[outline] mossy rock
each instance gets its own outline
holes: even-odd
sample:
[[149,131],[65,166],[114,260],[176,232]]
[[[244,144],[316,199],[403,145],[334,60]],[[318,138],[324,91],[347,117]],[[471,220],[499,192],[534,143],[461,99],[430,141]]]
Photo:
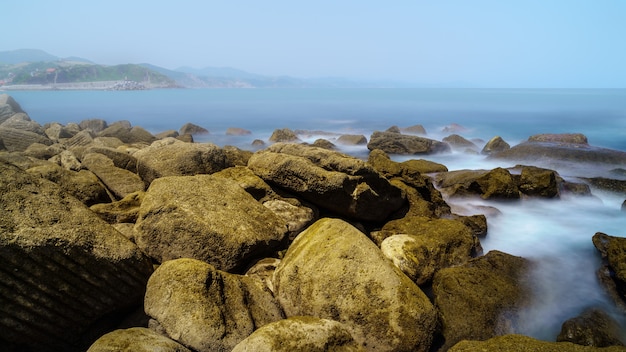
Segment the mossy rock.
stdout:
[[460,342],[448,350],[448,352],[465,352],[488,351],[525,352],[594,352],[625,352],[626,348],[617,346],[602,348],[583,346],[567,342],[550,342],[537,340],[527,336],[511,334],[492,338],[485,341],[472,341],[468,340]]

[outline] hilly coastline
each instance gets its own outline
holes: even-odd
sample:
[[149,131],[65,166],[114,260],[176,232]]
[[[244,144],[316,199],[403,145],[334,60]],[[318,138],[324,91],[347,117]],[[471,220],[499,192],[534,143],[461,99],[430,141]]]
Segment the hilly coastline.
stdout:
[[227,67],[207,67],[200,69],[182,67],[172,70],[146,63],[135,64],[105,65],[95,63],[79,57],[61,58],[40,50],[29,49],[0,52],[0,90],[31,90],[108,89],[129,90],[163,88],[346,88],[397,87],[399,83],[389,82],[367,82],[338,78],[306,79],[287,76],[266,76]]

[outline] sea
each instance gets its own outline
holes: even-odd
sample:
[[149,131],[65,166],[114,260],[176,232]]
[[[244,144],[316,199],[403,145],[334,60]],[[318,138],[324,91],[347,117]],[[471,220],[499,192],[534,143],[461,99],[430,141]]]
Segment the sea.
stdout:
[[[425,128],[429,138],[436,139],[455,133],[475,142],[479,147],[494,136],[499,136],[513,146],[538,133],[584,133],[592,146],[626,151],[626,89],[341,89],[182,89],[131,91],[9,91],[32,119],[42,124],[53,122],[65,124],[95,117],[111,122],[126,120],[153,133],[177,129],[189,122],[207,128],[211,133],[195,140],[255,150],[251,143],[256,139],[267,141],[273,130],[281,128],[306,131],[300,136],[306,143],[322,137],[332,141],[339,134],[361,134],[369,138],[372,132],[395,126],[402,128],[420,124]],[[535,263],[532,279],[533,305],[522,313],[517,332],[548,341],[554,341],[564,321],[591,307],[600,307],[621,323],[626,337],[626,315],[618,310],[601,287],[595,274],[602,261],[591,240],[596,231],[626,238],[626,211],[620,210],[626,195],[592,189],[593,197],[564,197],[558,200],[527,199],[514,203],[493,203],[477,199],[449,202],[460,209],[482,205],[496,207],[502,214],[488,217],[489,234],[481,241],[484,251],[498,250],[527,258]],[[488,169],[514,166],[513,162],[488,160],[485,156],[453,152],[448,154],[428,156],[392,156],[397,161],[421,158],[443,163],[449,170],[472,169]],[[561,176],[575,181],[579,177],[606,176],[607,170],[590,165],[564,165],[557,169]],[[340,151],[366,159],[368,151],[365,146],[340,147]],[[251,135],[229,136],[225,133],[230,126],[249,130]],[[626,165],[613,165],[617,169]],[[613,174],[614,178],[626,177]]]

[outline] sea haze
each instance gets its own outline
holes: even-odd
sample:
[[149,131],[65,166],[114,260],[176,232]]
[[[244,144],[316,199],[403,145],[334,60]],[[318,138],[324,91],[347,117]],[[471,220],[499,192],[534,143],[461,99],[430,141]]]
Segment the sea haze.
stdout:
[[[10,93],[33,119],[42,124],[55,121],[61,123],[76,122],[90,118],[101,118],[108,121],[127,120],[154,133],[172,129],[177,130],[188,121],[207,128],[212,133],[196,140],[251,149],[251,140],[258,139],[267,140],[274,129],[285,127],[313,131],[370,135],[374,130],[384,130],[393,125],[404,127],[420,124],[426,128],[429,137],[438,140],[450,134],[443,129],[454,123],[462,126],[454,132],[480,145],[497,134],[513,145],[525,140],[531,135],[542,133],[584,133],[591,145],[626,151],[626,89],[605,90],[465,89],[219,89],[189,90],[179,89],[124,92],[102,91],[16,91]],[[515,203],[495,203],[474,199],[449,202],[458,209],[475,209],[474,205],[487,205],[497,207],[503,214],[488,217],[489,233],[481,242],[486,251],[495,249],[530,259],[536,263],[532,285],[537,298],[534,305],[523,317],[523,333],[546,340],[555,340],[563,321],[575,316],[589,306],[601,306],[617,318],[622,319],[597,282],[595,273],[601,262],[591,240],[595,232],[601,231],[613,236],[626,237],[626,216],[620,207],[626,195],[607,193],[593,189],[594,197],[568,197],[558,200],[525,200]],[[510,162],[488,160],[483,156],[458,153],[424,157],[445,164],[450,170],[467,169],[488,169],[513,166]],[[557,169],[562,176],[575,181],[579,176],[597,176],[597,167],[578,164]],[[253,134],[245,136],[225,136],[227,127],[238,127],[250,130]],[[345,152],[366,158],[366,146],[342,148]],[[332,135],[314,132],[302,137],[308,143],[320,137],[334,139]],[[394,156],[397,161],[411,158]],[[623,169],[626,165],[614,165]]]

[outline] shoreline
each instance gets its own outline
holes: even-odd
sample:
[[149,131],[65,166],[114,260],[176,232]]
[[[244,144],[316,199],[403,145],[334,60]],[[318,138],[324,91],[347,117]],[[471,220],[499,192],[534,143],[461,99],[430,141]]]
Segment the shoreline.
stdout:
[[92,90],[96,91],[109,90],[146,90],[162,88],[181,88],[155,84],[147,82],[126,81],[120,80],[114,80],[112,81],[103,81],[81,82],[66,83],[46,84],[36,84],[10,85],[0,86],[0,91],[43,91],[66,90]]

